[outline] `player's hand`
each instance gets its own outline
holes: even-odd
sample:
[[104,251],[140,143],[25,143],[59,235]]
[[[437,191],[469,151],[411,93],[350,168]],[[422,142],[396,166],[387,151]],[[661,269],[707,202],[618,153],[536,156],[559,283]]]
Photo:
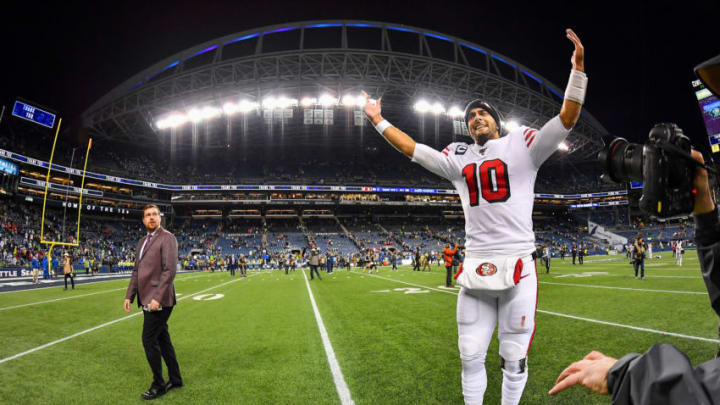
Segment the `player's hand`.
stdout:
[[[695,201],[693,215],[698,215],[710,212],[714,210],[715,206],[711,198],[709,191],[709,186],[707,170],[699,167],[695,167],[694,187],[696,190]],[[700,163],[705,163],[702,154],[698,151],[692,149],[691,156]]]
[[362,94],[365,99],[364,112],[371,122],[375,125],[382,121],[381,110],[381,100],[379,97],[374,103],[370,100],[370,96],[366,92],[362,91]]
[[599,394],[608,395],[607,378],[610,369],[618,360],[610,357],[596,351],[587,354],[583,360],[573,363],[562,372],[556,380],[556,385],[547,394],[553,395],[573,385],[580,384]]
[[160,306],[159,302],[154,299],[152,299],[149,305],[149,309],[152,311],[157,311],[160,307]]
[[571,58],[571,61],[573,68],[579,71],[584,72],[584,48],[579,38],[575,32],[571,29],[566,29],[566,34],[568,39],[573,42],[575,48]]
[[130,305],[130,301],[129,299],[125,299],[124,302],[124,310],[127,312],[131,312]]

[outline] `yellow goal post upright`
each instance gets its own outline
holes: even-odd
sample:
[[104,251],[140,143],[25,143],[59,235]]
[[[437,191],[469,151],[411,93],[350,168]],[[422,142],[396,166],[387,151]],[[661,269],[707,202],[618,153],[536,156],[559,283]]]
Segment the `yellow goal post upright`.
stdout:
[[78,208],[77,227],[76,231],[75,242],[66,242],[45,240],[44,235],[44,224],[47,199],[50,182],[50,176],[54,158],[54,153],[58,136],[62,121],[60,117],[57,127],[52,146],[50,159],[48,165],[45,184],[40,233],[41,235],[41,243],[49,246],[47,257],[48,259],[48,272],[52,273],[52,250],[57,245],[62,246],[75,247],[79,247],[80,224],[82,208],[82,203],[87,163],[92,143],[92,138],[90,138],[87,146],[79,195]]

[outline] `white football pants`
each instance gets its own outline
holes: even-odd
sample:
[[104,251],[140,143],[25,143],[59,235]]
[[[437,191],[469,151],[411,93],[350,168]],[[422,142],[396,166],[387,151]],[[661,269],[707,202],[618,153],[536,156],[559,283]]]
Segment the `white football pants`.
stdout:
[[[518,367],[519,362],[526,358],[535,329],[535,314],[537,306],[538,284],[535,261],[527,260],[522,273],[525,277],[512,289],[498,293],[461,289],[458,297],[457,316],[460,355],[462,362],[462,385],[465,404],[481,405],[487,385],[485,362],[488,347],[497,322],[498,326],[498,338],[500,342],[500,356],[506,361],[506,366],[503,370],[502,405],[518,405],[527,380],[527,362],[522,373]],[[474,269],[464,269],[464,271],[474,271]]]

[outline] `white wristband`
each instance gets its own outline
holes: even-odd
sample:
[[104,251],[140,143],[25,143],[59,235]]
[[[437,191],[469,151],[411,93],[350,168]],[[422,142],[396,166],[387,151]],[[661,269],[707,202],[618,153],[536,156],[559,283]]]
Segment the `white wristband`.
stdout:
[[588,79],[585,73],[575,69],[572,69],[568,83],[565,93],[565,98],[576,102],[582,105],[584,102],[586,92],[587,84]]
[[387,128],[392,126],[392,124],[388,122],[388,121],[384,119],[376,125],[375,126],[376,131],[382,135],[383,133]]

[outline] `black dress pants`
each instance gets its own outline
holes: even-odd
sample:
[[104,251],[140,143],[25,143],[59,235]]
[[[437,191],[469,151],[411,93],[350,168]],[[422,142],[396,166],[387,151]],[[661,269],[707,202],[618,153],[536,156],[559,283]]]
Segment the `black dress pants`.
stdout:
[[144,319],[142,335],[142,340],[146,356],[153,375],[153,385],[157,387],[163,387],[165,383],[162,371],[162,359],[164,359],[168,369],[168,373],[169,381],[175,385],[182,385],[182,380],[175,352],[168,330],[168,326],[167,322],[174,307],[171,306],[155,312],[143,311]]
[[452,275],[453,277],[452,270],[452,266],[446,266],[446,287],[452,287]]

